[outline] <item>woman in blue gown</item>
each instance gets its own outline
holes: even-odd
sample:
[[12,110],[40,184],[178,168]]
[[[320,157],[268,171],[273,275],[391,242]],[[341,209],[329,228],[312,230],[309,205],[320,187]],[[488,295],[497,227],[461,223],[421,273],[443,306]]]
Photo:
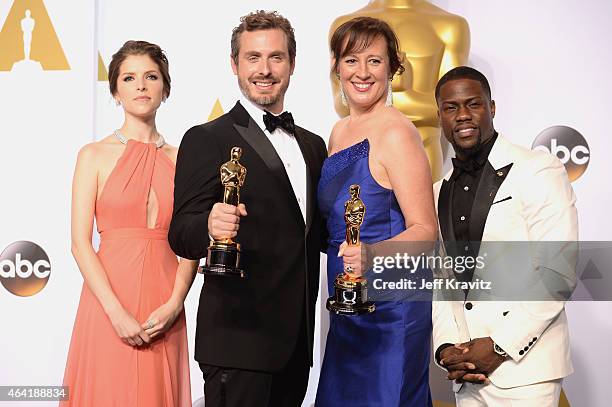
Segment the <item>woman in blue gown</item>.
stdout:
[[[392,106],[390,94],[390,81],[395,74],[401,74],[402,69],[397,38],[387,23],[368,17],[359,17],[343,24],[333,33],[330,45],[333,56],[333,71],[338,77],[343,100],[349,108],[350,114],[335,125],[329,141],[329,157],[324,164],[319,185],[319,206],[326,220],[329,236],[327,273],[329,294],[333,294],[333,280],[344,270],[356,276],[365,274],[361,249],[375,256],[385,250],[380,242],[414,242],[435,241],[437,234],[437,222],[435,214],[429,165],[419,134],[410,120]],[[316,400],[316,407],[395,407],[418,407],[431,406],[428,376],[431,330],[431,302],[426,300],[415,301],[378,297],[370,284],[369,293],[377,301],[374,313],[358,316],[330,315],[330,326]],[[360,197],[367,208],[360,233],[361,246],[347,246],[345,239],[344,204],[349,198],[350,184],[360,184]]]

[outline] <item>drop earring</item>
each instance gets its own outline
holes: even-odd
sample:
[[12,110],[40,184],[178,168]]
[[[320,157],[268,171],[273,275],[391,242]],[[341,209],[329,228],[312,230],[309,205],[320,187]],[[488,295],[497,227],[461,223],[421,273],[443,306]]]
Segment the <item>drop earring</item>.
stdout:
[[388,82],[388,88],[387,95],[386,99],[385,106],[393,106],[393,95],[392,82],[392,78],[390,78]]
[[346,107],[348,107],[348,105],[345,93],[341,82],[340,79],[339,73],[336,73],[336,77],[338,81],[339,87],[339,91],[342,105]]
[[339,88],[341,100],[342,105],[348,107],[348,105],[346,97],[341,83],[339,84]]

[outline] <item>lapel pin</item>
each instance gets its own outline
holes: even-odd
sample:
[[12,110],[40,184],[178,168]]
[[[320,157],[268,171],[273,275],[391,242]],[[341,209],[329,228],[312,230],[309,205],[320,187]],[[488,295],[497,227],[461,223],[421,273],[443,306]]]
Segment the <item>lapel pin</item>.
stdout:
[[501,171],[497,171],[497,175],[500,177],[504,176],[504,172],[500,170]]

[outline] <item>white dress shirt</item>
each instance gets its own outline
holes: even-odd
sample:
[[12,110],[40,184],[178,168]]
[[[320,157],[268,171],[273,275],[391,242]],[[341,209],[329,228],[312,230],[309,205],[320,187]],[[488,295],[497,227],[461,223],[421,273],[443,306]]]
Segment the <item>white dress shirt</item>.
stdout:
[[300,148],[294,135],[288,133],[283,129],[278,127],[271,133],[266,129],[263,118],[265,114],[264,110],[254,104],[243,96],[239,100],[242,105],[271,142],[282,162],[289,179],[304,220],[306,223],[306,205],[307,189],[306,164]]

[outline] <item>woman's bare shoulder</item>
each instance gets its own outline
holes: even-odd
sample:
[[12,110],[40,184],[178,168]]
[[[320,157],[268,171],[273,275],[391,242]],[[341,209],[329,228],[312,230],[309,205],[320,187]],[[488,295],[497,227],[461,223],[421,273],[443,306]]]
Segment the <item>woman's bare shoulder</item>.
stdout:
[[346,116],[335,123],[332,129],[328,143],[328,152],[334,151],[338,140],[341,136],[347,124],[348,124],[349,116]]
[[409,148],[413,148],[418,146],[422,146],[422,141],[418,131],[410,119],[396,109],[387,107],[379,119],[381,131],[378,136],[373,141],[384,149],[394,150],[400,147]]
[[178,153],[178,147],[176,147],[167,143],[162,147],[162,150],[170,159],[174,164],[176,164]]
[[99,164],[107,159],[111,159],[123,150],[123,145],[114,137],[110,135],[99,140],[86,144],[79,150],[78,157],[79,160],[85,160],[90,164]]

